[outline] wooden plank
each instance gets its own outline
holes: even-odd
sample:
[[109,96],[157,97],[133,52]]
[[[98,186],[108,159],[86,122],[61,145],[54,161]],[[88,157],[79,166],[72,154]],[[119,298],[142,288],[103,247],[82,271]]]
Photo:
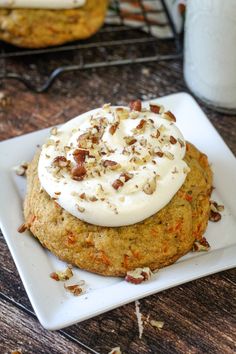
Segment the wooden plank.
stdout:
[[87,354],[92,352],[84,349],[82,347],[57,332],[52,332],[44,330],[38,322],[38,321],[33,318],[1,298],[0,302],[1,320],[1,331],[0,352],[3,353],[11,353],[9,352],[20,350],[22,354],[27,353],[48,354],[46,353],[55,354],[61,354],[66,353],[77,354]]

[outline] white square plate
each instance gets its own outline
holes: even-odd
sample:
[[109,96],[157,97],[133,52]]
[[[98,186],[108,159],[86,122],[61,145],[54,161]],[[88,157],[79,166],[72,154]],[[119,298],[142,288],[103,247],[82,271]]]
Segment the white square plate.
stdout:
[[78,269],[74,269],[75,276],[68,282],[74,283],[80,279],[86,280],[87,292],[79,297],[75,297],[63,289],[63,282],[55,282],[48,275],[53,271],[65,268],[65,264],[44,249],[29,233],[19,234],[16,229],[23,222],[22,207],[26,181],[24,177],[17,177],[12,167],[22,162],[31,160],[38,144],[42,144],[48,134],[48,129],[11,139],[0,143],[0,217],[1,227],[18,270],[33,307],[39,320],[44,327],[51,330],[59,329],[102,313],[135,300],[177,285],[236,266],[236,214],[235,193],[236,169],[235,158],[211,124],[194,99],[186,93],[178,93],[151,101],[160,103],[173,112],[177,118],[177,124],[186,138],[207,154],[214,170],[214,184],[216,188],[212,198],[225,206],[222,219],[219,223],[209,223],[206,234],[207,239],[212,247],[208,253],[191,253],[181,258],[178,262],[159,271],[152,280],[138,285],[130,284],[119,278],[105,277],[92,274]]

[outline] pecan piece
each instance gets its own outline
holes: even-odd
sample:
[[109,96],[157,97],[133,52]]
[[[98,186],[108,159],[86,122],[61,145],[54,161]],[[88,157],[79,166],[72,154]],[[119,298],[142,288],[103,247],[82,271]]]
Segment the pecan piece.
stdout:
[[117,162],[110,160],[106,160],[103,162],[103,166],[106,167],[108,167],[113,170],[117,168],[119,165]]
[[22,233],[29,229],[29,224],[28,223],[24,223],[20,225],[17,230],[19,233]]
[[156,178],[153,178],[153,179],[147,182],[143,187],[143,192],[148,195],[150,195],[154,193],[156,189]]
[[51,278],[57,281],[64,281],[68,280],[73,276],[73,272],[72,271],[71,266],[68,266],[65,271],[60,271],[52,272],[50,275]]
[[164,107],[162,105],[150,104],[150,108],[151,112],[158,114],[160,114],[164,112]]
[[124,139],[127,145],[130,145],[128,146],[132,145],[137,142],[137,139],[136,139],[131,136],[126,136],[128,137],[124,137]]
[[15,170],[16,175],[20,176],[24,176],[28,167],[28,163],[27,162],[23,162],[18,166],[14,167],[14,172]]
[[142,108],[142,104],[141,100],[137,99],[139,100],[132,100],[129,105],[132,112],[133,111],[137,111],[141,112]]
[[136,127],[137,130],[141,130],[141,129],[145,128],[146,122],[147,124],[146,120],[142,119],[141,120],[137,126]]
[[120,176],[120,178],[124,178],[125,183],[126,182],[130,180],[133,176],[133,174],[126,172],[122,173]]
[[72,285],[68,285],[68,286],[64,284],[64,288],[70,292],[75,296],[79,296],[83,291],[83,289],[78,284]]
[[166,113],[165,111],[162,115],[162,117],[170,121],[175,122],[176,122],[176,118],[174,114],[172,112],[168,111]]
[[217,222],[221,220],[221,214],[217,211],[218,212],[214,212],[213,210],[210,210],[210,213],[209,220],[213,222]]
[[121,349],[120,351],[120,347],[116,347],[112,348],[112,350],[107,354],[122,354]]
[[66,158],[67,157],[62,156],[59,156],[55,157],[53,161],[53,165],[61,168],[68,166],[69,162]]
[[88,133],[84,133],[82,134],[77,138],[78,146],[82,148],[86,148],[87,147],[87,143],[89,136],[89,134]]
[[71,172],[72,176],[73,179],[79,181],[83,180],[85,176],[87,171],[86,170],[86,169],[83,164],[80,164],[76,165],[76,166],[72,168]]
[[127,119],[129,116],[129,112],[128,110],[121,107],[118,107],[116,110],[116,112],[118,119],[123,120]]
[[139,284],[143,282],[144,281],[151,279],[151,278],[153,274],[148,266],[143,268],[136,268],[136,269],[132,271],[128,271],[126,275],[125,280],[134,284]]
[[152,326],[158,329],[159,330],[161,330],[163,328],[164,324],[164,322],[163,321],[151,320],[150,322],[151,326]]
[[125,184],[119,179],[117,179],[112,183],[112,187],[116,190],[117,190]]
[[177,141],[175,137],[171,135],[170,138],[170,143],[174,145],[175,143],[176,145]]
[[109,133],[112,135],[114,135],[119,125],[119,122],[115,122],[117,123],[112,124],[109,129]]
[[207,251],[209,250],[210,246],[208,242],[205,237],[201,237],[203,238],[200,240],[195,240],[193,247],[193,250],[194,252]]
[[89,155],[89,151],[88,150],[76,149],[75,151],[74,149],[73,156],[74,160],[79,164],[80,164],[84,162],[86,157],[87,156]]
[[164,153],[160,151],[156,151],[158,152],[155,152],[155,156],[156,155],[159,157],[163,157],[164,155]]

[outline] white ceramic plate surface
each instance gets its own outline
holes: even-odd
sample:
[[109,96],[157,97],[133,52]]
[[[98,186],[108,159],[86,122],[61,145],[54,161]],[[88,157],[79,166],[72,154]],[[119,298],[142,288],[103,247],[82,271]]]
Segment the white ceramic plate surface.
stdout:
[[17,231],[18,226],[23,223],[22,204],[25,192],[26,182],[25,178],[17,176],[13,170],[14,166],[18,165],[23,161],[31,161],[38,144],[42,144],[49,133],[49,129],[39,131],[2,142],[0,148],[0,225],[32,305],[39,320],[44,327],[51,330],[59,329],[89,318],[130,302],[192,280],[236,266],[236,190],[235,186],[236,176],[236,169],[235,158],[193,98],[184,92],[156,99],[151,101],[160,103],[177,116],[177,124],[186,138],[207,154],[211,162],[214,173],[214,184],[216,188],[213,194],[212,199],[225,206],[221,221],[217,223],[210,222],[205,235],[211,246],[210,252],[191,253],[181,258],[178,262],[159,271],[152,280],[138,285],[130,284],[119,278],[103,277],[74,268],[74,277],[66,283],[73,284],[82,279],[87,283],[87,292],[77,298],[64,290],[63,282],[56,282],[49,277],[50,273],[57,270],[64,270],[66,265],[43,248],[28,232],[20,235]]

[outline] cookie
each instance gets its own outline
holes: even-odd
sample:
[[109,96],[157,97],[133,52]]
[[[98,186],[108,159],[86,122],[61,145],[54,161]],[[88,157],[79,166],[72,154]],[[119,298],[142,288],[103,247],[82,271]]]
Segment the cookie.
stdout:
[[31,48],[40,48],[58,45],[71,41],[87,38],[96,33],[103,23],[108,3],[108,0],[87,0],[84,6],[75,9],[59,10],[37,9],[0,9],[0,39],[7,42],[20,47]]
[[169,265],[191,250],[196,239],[200,240],[207,226],[210,209],[209,202],[212,184],[212,174],[206,155],[197,150],[198,149],[188,142],[185,158],[190,170],[183,185],[167,205],[154,215],[134,225],[118,227],[107,227],[91,225],[76,218],[63,209],[41,188],[37,173],[39,153],[36,154],[28,169],[27,176],[27,193],[24,205],[25,220],[34,236],[38,239],[41,244],[62,260],[88,271],[104,275],[115,276],[123,276],[130,270],[140,267],[148,267],[153,270]]

